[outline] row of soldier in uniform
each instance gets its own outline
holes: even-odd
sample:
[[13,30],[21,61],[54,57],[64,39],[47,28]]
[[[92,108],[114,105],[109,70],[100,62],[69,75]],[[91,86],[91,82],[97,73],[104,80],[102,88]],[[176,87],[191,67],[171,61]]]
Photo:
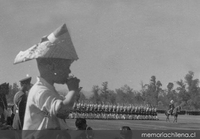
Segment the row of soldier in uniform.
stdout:
[[142,115],[137,114],[139,115],[133,114],[122,114],[106,113],[92,113],[82,112],[80,113],[76,112],[72,112],[70,113],[68,118],[71,119],[83,118],[88,119],[103,120],[159,120],[157,115],[143,115],[141,114]]
[[158,110],[154,107],[144,106],[138,106],[128,105],[130,106],[124,105],[126,106],[122,105],[103,104],[81,103],[74,103],[73,109],[69,115],[69,118],[78,118],[97,119],[127,119],[134,120],[139,119],[154,120],[158,120],[157,111]]

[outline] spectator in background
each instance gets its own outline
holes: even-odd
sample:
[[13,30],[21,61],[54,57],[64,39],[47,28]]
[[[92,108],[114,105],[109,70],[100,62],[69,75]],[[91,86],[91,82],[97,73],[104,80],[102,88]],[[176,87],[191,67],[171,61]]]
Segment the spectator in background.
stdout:
[[25,110],[26,109],[27,95],[26,95],[29,90],[31,86],[31,80],[32,78],[30,77],[26,77],[28,78],[25,78],[21,80],[20,81],[21,88],[20,91],[17,92],[14,97],[14,110],[15,116],[13,122],[13,128],[18,130],[22,130],[24,122]]

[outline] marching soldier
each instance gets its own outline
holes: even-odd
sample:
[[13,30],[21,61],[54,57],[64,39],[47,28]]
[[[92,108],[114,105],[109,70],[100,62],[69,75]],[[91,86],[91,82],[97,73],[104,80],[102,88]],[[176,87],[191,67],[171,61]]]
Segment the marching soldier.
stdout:
[[23,126],[25,113],[27,98],[27,93],[31,87],[31,77],[27,77],[27,78],[20,80],[20,83],[21,87],[20,91],[15,94],[14,98],[14,102],[15,116],[13,122],[13,128],[18,130],[22,130]]
[[136,114],[134,105],[132,105],[131,108],[132,119],[134,120],[135,118],[135,114]]
[[108,105],[109,113],[111,114],[113,111],[113,105],[111,103]]
[[90,104],[90,109],[89,110],[91,114],[94,110],[94,106],[91,102]]
[[114,104],[113,107],[113,114],[116,114],[117,108],[116,104]]
[[118,102],[116,109],[117,114],[120,114],[120,106]]
[[100,103],[98,105],[98,111],[97,109],[98,113],[101,113],[102,107]]
[[106,116],[109,112],[109,105],[107,103],[105,106],[105,110]]
[[85,112],[85,103],[82,101],[80,104],[80,112],[83,112],[81,113]]
[[153,108],[151,106],[150,111],[150,120],[154,119],[153,118]]
[[153,108],[154,118],[155,120],[159,120],[157,114],[157,108],[155,107]]
[[127,113],[130,114],[131,114],[131,105],[127,106]]
[[122,114],[126,114],[126,105],[123,105],[122,110]]
[[148,112],[147,114],[148,109],[147,111],[148,107],[146,106],[144,106],[145,119],[148,120]]
[[73,112],[75,112],[77,108],[77,102],[74,102],[74,104],[72,108]]
[[98,104],[96,102],[94,105],[94,112],[97,112],[98,110]]
[[105,113],[105,106],[104,101],[101,108],[102,109],[102,113]]
[[76,112],[79,113],[80,113],[81,107],[80,101],[78,104],[77,102]]
[[142,114],[141,110],[141,106],[138,106],[139,119],[140,120],[142,119],[141,112]]
[[139,117],[139,113],[138,106],[136,106],[135,109],[135,118],[138,119]]
[[144,106],[141,106],[140,109],[141,119],[144,120],[145,119],[145,115]]
[[121,115],[123,112],[123,105],[124,104],[120,105],[120,109],[119,110]]
[[86,105],[86,110],[87,116],[89,114],[90,110],[90,104],[88,102]]
[[149,107],[146,107],[146,118],[148,121],[150,116]]

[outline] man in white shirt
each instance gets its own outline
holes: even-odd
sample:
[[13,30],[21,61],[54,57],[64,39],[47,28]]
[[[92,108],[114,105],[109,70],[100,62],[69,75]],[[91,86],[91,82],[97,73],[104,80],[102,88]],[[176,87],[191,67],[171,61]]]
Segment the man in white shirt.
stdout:
[[[68,32],[66,25],[60,27],[53,32],[49,36],[43,37],[41,42],[26,50],[19,53],[15,59],[15,64],[29,60],[36,59],[38,68],[40,74],[37,78],[37,82],[34,84],[29,92],[26,108],[25,115],[23,130],[32,130],[67,129],[67,127],[64,121],[69,112],[72,108],[77,96],[78,96],[80,91],[79,84],[80,80],[75,77],[69,78],[69,74],[71,73],[70,67],[73,61],[78,59],[77,55]],[[60,96],[56,90],[53,84],[67,84],[67,86],[69,91],[65,97]],[[24,132],[23,137],[27,138],[32,136],[28,133],[30,132]]]

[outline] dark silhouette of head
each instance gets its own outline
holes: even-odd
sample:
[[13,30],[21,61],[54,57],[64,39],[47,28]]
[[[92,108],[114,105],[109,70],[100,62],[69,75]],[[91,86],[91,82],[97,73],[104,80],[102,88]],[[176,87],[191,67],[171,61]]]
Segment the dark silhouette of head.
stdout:
[[7,95],[9,92],[9,83],[4,83],[0,85],[0,95]]
[[123,126],[119,129],[121,130],[120,133],[120,138],[125,139],[131,139],[132,137],[132,132],[130,127],[128,126]]
[[75,122],[75,126],[76,126],[78,130],[86,130],[87,125],[86,120],[85,118],[77,118]]

